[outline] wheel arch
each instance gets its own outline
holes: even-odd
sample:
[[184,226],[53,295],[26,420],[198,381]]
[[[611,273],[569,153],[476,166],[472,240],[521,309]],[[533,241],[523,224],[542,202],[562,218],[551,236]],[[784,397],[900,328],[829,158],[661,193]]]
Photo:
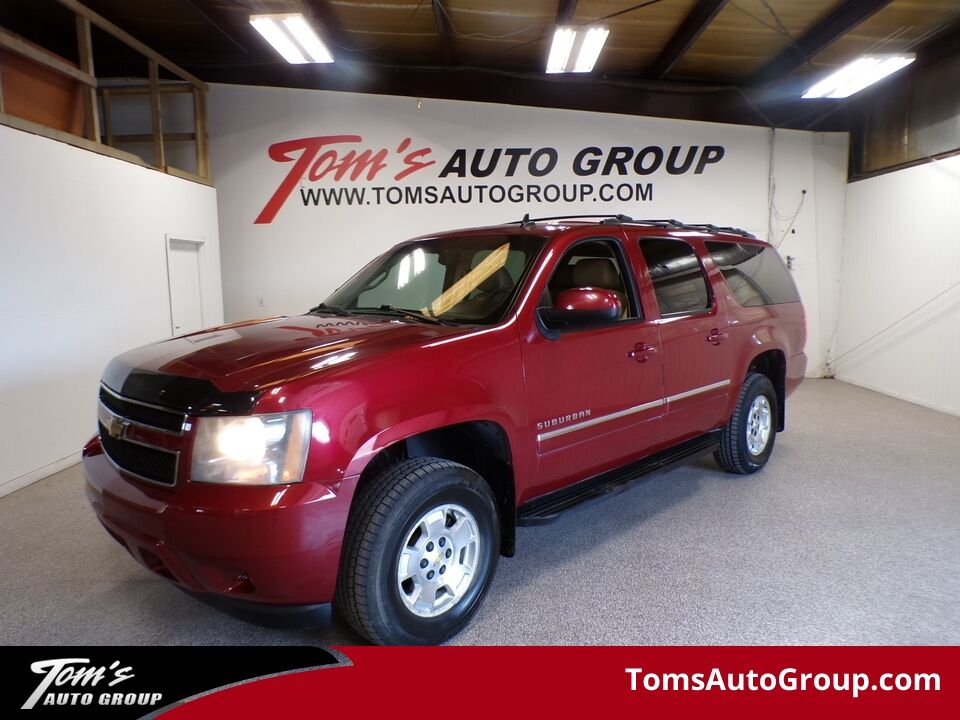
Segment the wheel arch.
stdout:
[[474,419],[417,431],[398,438],[366,455],[354,492],[354,499],[367,484],[389,467],[410,458],[423,457],[437,457],[464,465],[480,475],[489,485],[496,501],[501,527],[501,555],[513,557],[515,550],[516,506],[516,489],[514,463],[509,435],[501,423],[487,419]]
[[786,373],[787,365],[786,353],[781,348],[768,348],[757,354],[750,360],[744,377],[751,373],[759,373],[769,378],[776,392],[778,409],[777,430],[782,432],[785,428]]

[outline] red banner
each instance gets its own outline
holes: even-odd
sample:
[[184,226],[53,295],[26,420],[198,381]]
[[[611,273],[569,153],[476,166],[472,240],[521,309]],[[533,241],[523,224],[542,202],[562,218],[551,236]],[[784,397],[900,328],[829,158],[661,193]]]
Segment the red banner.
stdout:
[[193,699],[158,716],[166,720],[190,720],[202,718],[321,718],[348,713],[371,717],[484,718],[630,714],[636,716],[668,711],[672,717],[697,716],[713,711],[749,716],[804,717],[830,715],[877,717],[910,714],[918,718],[956,716],[960,703],[960,648],[788,647],[727,648],[561,647],[473,647],[395,648],[353,647],[337,649],[351,664],[266,678]]

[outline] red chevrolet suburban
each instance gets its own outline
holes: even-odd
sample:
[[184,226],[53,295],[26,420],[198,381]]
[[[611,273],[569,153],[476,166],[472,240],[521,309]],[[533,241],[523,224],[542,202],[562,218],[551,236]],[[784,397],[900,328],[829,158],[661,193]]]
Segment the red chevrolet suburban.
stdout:
[[516,526],[547,522],[578,503],[612,492],[649,473],[711,450],[721,468],[751,474],[764,466],[784,425],[785,401],[805,375],[805,318],[795,285],[774,247],[736,228],[579,215],[442,233],[402,243],[371,262],[329,297],[304,315],[241,322],[170,339],[122,354],[107,365],[99,392],[99,431],[82,453],[89,500],[107,531],[147,568],[226,610],[256,611],[261,620],[324,621],[332,604],[364,637],[378,644],[440,643],[460,630],[478,609],[500,557],[514,554]]

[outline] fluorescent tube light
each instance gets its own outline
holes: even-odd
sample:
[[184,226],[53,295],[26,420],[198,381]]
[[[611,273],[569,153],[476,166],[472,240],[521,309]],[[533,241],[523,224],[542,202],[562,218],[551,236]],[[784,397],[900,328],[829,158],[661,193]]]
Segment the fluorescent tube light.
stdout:
[[547,64],[546,72],[551,74],[566,72],[566,68],[577,33],[572,28],[558,27],[555,31]]
[[251,16],[250,23],[289,64],[302,64],[308,61],[293,42],[271,16]]
[[573,27],[560,26],[556,28],[547,63],[546,72],[550,74],[559,73],[584,73],[591,72],[609,35],[609,29],[598,26],[578,29]]
[[306,20],[303,15],[290,15],[283,20],[283,24],[311,60],[316,63],[333,63],[333,57],[312,27]]
[[254,15],[250,16],[250,23],[288,63],[294,64],[317,63],[332,63],[334,58],[302,13],[288,14]]
[[577,73],[586,73],[591,72],[597,60],[609,34],[609,30],[602,27],[592,27],[587,29],[582,39],[580,47],[572,72]]
[[907,66],[915,60],[915,53],[894,55],[865,55],[849,63],[811,87],[802,97],[807,99],[820,98],[845,98],[852,95]]

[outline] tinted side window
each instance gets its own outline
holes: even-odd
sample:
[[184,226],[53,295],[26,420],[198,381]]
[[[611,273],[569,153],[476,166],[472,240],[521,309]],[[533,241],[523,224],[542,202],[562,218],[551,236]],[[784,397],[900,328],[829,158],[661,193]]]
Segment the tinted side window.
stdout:
[[796,287],[790,274],[777,253],[773,248],[756,245],[713,241],[705,243],[714,262],[721,271],[737,302],[746,307],[797,302],[800,300]]
[[646,261],[660,310],[662,315],[701,312],[708,309],[711,305],[707,279],[694,249],[686,242],[670,238],[641,238],[640,247]]

